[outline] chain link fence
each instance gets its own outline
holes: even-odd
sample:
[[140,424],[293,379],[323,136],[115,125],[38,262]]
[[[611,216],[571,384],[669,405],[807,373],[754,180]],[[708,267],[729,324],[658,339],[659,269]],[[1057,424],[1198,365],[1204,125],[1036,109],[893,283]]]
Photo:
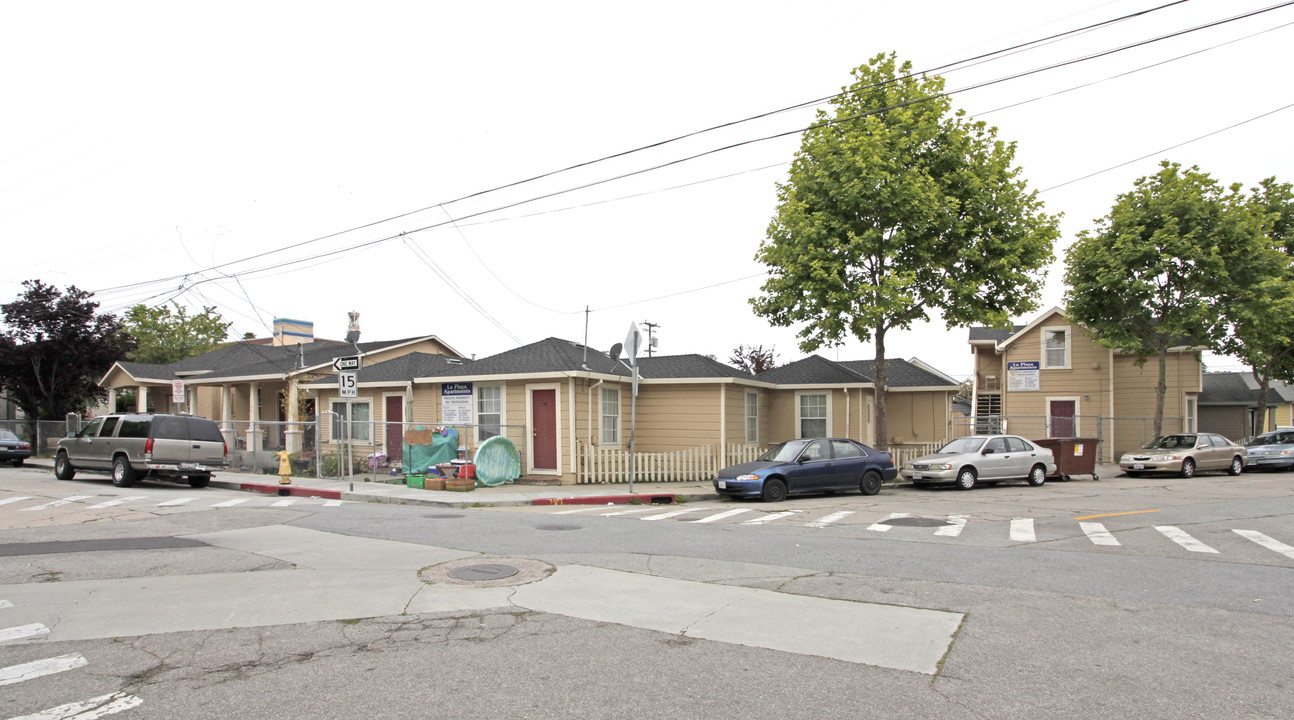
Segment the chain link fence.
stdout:
[[61,421],[56,420],[34,421],[24,419],[10,420],[0,420],[0,428],[11,431],[20,438],[32,442],[33,457],[54,457],[58,441],[69,434],[77,433],[83,423],[78,415],[69,415],[68,419]]

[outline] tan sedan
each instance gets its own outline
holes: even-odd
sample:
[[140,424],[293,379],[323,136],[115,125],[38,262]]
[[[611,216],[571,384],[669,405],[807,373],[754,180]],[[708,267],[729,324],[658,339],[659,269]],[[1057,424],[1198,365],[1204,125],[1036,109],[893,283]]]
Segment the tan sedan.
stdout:
[[1210,433],[1191,433],[1160,436],[1140,450],[1123,454],[1119,462],[1121,468],[1129,477],[1136,477],[1144,473],[1172,473],[1188,478],[1194,476],[1197,471],[1222,470],[1233,476],[1241,474],[1246,463],[1247,453],[1244,447],[1236,444],[1222,436]]

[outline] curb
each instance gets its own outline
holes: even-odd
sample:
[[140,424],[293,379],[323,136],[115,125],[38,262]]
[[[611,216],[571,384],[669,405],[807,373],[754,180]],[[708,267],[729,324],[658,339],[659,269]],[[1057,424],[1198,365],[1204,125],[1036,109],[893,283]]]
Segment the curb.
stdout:
[[[309,497],[315,497],[327,499],[342,499],[342,491],[336,490],[313,489],[304,486],[242,482],[240,483],[226,482],[220,487],[282,496]],[[211,484],[215,486],[214,480]]]

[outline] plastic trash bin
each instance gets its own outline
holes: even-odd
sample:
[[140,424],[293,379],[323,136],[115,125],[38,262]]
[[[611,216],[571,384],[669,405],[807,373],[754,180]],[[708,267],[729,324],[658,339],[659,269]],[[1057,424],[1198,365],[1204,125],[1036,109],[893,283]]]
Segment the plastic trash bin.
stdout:
[[1054,477],[1067,481],[1077,475],[1091,475],[1094,481],[1100,480],[1095,471],[1097,438],[1084,438],[1064,437],[1038,439],[1033,442],[1052,451],[1057,468]]

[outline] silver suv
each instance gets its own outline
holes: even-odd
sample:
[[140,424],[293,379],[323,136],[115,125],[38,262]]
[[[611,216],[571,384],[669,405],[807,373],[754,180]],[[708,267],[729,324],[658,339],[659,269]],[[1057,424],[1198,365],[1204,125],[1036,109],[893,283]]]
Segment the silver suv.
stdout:
[[212,471],[228,467],[226,442],[216,423],[206,418],[181,414],[126,413],[95,417],[81,431],[59,440],[54,473],[61,480],[71,480],[79,470],[111,471],[113,484],[119,487],[128,487],[146,477],[186,478],[193,488],[208,486]]

